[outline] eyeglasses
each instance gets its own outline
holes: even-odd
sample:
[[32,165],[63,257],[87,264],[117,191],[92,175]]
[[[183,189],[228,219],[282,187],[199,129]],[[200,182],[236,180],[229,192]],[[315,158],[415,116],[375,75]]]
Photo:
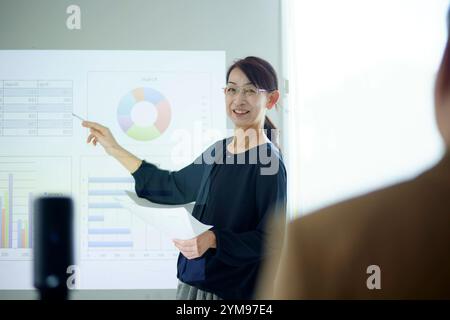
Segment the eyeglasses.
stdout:
[[234,97],[238,95],[242,91],[245,97],[249,98],[257,96],[260,92],[266,92],[268,91],[264,89],[260,89],[252,85],[248,85],[241,87],[236,86],[232,85],[228,85],[224,88],[224,92],[226,96],[230,97]]

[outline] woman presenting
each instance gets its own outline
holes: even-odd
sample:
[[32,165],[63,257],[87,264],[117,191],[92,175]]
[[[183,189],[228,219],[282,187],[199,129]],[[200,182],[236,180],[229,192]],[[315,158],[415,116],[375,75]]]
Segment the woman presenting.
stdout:
[[252,299],[260,266],[266,252],[263,245],[267,235],[266,222],[271,218],[277,216],[284,219],[286,203],[286,172],[281,155],[275,143],[270,141],[275,139],[274,126],[266,116],[266,111],[274,107],[279,99],[277,76],[272,66],[265,60],[255,57],[248,57],[235,62],[228,70],[226,78],[227,84],[224,89],[227,115],[233,121],[235,127],[233,136],[217,142],[198,157],[193,163],[178,171],[168,171],[159,169],[154,165],[138,158],[120,146],[116,141],[108,128],[94,122],[84,121],[83,126],[91,130],[86,142],[102,145],[107,153],[117,159],[134,177],[136,193],[140,196],[156,203],[175,204],[195,203],[192,215],[203,223],[213,225],[213,228],[190,240],[172,240],[180,252],[177,264],[177,277],[179,281],[177,292],[177,299]]

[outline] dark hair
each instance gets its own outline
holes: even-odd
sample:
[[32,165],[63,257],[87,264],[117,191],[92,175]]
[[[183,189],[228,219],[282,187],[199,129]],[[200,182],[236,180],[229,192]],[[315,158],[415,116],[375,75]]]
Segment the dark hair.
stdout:
[[[269,62],[261,58],[253,56],[247,56],[249,57],[235,61],[228,69],[226,76],[226,81],[228,82],[231,71],[236,68],[240,69],[245,74],[252,84],[256,86],[257,88],[266,90],[269,92],[278,90],[278,78],[275,70]],[[277,138],[276,136],[272,136],[272,133],[277,132],[277,129],[271,120],[266,115],[264,123],[264,129],[268,138],[278,147]]]
[[447,24],[446,23],[447,27],[447,31],[450,31],[450,7],[449,5],[447,12],[446,22]]
[[450,90],[450,85],[450,6],[447,13],[447,40],[444,52],[442,58],[437,78],[436,85],[438,94],[443,95]]

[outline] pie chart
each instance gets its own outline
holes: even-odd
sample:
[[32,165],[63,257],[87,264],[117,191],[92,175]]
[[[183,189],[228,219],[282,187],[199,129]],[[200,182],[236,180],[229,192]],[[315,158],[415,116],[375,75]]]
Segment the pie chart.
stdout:
[[171,118],[171,107],[169,102],[162,93],[152,88],[146,87],[140,87],[132,90],[121,98],[117,111],[117,119],[120,127],[128,136],[136,140],[143,141],[147,141],[155,139],[162,135],[169,125]]

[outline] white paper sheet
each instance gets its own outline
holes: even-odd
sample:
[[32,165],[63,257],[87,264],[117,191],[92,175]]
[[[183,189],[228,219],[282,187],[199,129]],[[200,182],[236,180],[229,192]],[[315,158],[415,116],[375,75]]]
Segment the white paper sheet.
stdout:
[[204,224],[194,218],[191,214],[193,205],[191,204],[180,206],[164,205],[153,203],[145,199],[138,197],[134,192],[125,190],[127,197],[116,197],[117,201],[122,205],[122,207],[128,210],[133,214],[139,217],[145,222],[151,225],[168,236],[170,239],[179,239],[184,240],[191,239],[210,229],[213,226]]

